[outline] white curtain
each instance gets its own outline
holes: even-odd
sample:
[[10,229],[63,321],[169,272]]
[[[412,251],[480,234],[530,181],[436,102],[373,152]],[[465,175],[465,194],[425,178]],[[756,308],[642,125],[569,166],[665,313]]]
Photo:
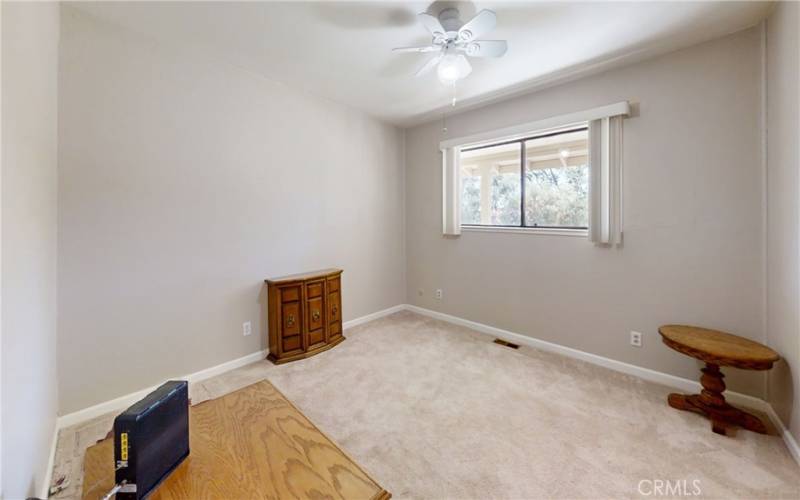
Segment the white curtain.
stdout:
[[622,244],[622,202],[621,198],[622,184],[622,124],[623,116],[617,115],[589,121],[589,145],[590,157],[589,180],[589,240],[600,246],[617,246]]
[[442,173],[443,195],[443,235],[456,236],[461,235],[460,210],[460,177],[459,154],[459,148],[455,147],[442,149],[443,163]]

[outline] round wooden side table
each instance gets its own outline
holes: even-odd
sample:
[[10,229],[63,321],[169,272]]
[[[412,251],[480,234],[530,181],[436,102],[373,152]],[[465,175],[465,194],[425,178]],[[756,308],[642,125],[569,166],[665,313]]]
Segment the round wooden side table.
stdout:
[[726,387],[719,366],[727,366],[752,370],[769,370],[780,357],[775,351],[757,342],[727,333],[698,327],[679,325],[666,325],[659,328],[663,343],[677,351],[705,362],[700,381],[703,388],[700,394],[693,395],[669,394],[668,404],[675,409],[692,411],[705,415],[711,420],[713,432],[725,435],[727,426],[736,425],[764,435],[767,431],[765,425],[758,417],[730,405],[726,402],[723,393]]

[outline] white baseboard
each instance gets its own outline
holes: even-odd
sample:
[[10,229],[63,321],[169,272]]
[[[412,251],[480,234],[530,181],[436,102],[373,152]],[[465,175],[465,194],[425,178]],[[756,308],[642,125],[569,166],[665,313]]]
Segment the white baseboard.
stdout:
[[[124,409],[141,399],[161,385],[157,384],[111,400],[106,401],[78,411],[67,414],[58,418],[58,428],[64,428],[107,414],[107,413]],[[262,350],[188,375],[173,377],[169,378],[175,380],[187,380],[191,383],[200,381],[251,363],[265,358],[267,352]]]
[[[129,394],[88,407],[59,417],[57,421],[57,429],[68,427],[106,414],[111,412],[123,410],[144,397],[162,384],[151,386]],[[179,377],[172,377],[172,379],[187,380],[191,383],[195,383],[260,360],[265,359],[267,351],[262,350],[191,374]],[[402,304],[344,322],[343,326],[344,330],[402,310],[406,306]]]
[[264,360],[267,354],[267,350],[261,350],[245,356],[187,375],[178,379],[187,380],[191,383],[195,383],[218,375],[234,369],[257,361]]
[[[519,345],[523,345],[577,359],[623,373],[632,375],[645,380],[689,392],[699,392],[701,386],[699,382],[601,356],[506,330],[435,311],[407,304],[406,309],[423,315],[469,328]],[[724,394],[731,401],[760,409],[764,401],[756,397],[729,391]]]
[[797,463],[800,464],[800,446],[791,433],[785,426],[782,421],[778,416],[773,407],[769,403],[764,402],[766,412],[769,416],[778,431],[782,437],[789,451]]
[[43,483],[39,494],[39,498],[45,499],[49,497],[49,491],[53,479],[52,477],[55,460],[55,456],[60,428],[56,419],[51,440],[49,455]]
[[[635,376],[648,381],[675,388],[685,392],[697,393],[703,388],[699,382],[597,355],[483,324],[458,317],[412,305],[406,305],[405,309],[413,312],[461,326],[517,344],[527,346],[577,359],[623,373]],[[780,433],[786,445],[796,462],[800,465],[800,448],[797,442],[779,418],[770,404],[763,399],[745,394],[727,390],[724,395],[729,402],[766,413]]]
[[343,329],[348,329],[374,320],[400,311],[405,310],[407,306],[405,304],[401,304],[386,309],[350,320],[343,323]]

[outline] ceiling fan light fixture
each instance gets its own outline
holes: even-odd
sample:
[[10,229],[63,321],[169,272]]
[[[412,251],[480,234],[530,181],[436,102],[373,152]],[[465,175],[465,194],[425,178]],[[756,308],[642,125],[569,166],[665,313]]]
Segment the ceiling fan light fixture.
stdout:
[[443,56],[438,65],[437,72],[438,78],[443,84],[450,85],[467,76],[471,71],[471,67],[463,55],[450,53]]

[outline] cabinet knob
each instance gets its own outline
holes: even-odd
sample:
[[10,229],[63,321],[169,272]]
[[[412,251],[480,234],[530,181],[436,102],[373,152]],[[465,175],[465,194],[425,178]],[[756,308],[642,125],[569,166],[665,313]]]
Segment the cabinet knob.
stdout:
[[338,308],[335,304],[332,308],[332,312],[334,315],[337,314],[338,310]]
[[313,321],[318,321],[320,317],[320,312],[316,310],[312,312],[312,317]]
[[289,313],[287,320],[287,325],[291,327],[292,326],[294,326],[295,320],[294,315],[290,314]]

